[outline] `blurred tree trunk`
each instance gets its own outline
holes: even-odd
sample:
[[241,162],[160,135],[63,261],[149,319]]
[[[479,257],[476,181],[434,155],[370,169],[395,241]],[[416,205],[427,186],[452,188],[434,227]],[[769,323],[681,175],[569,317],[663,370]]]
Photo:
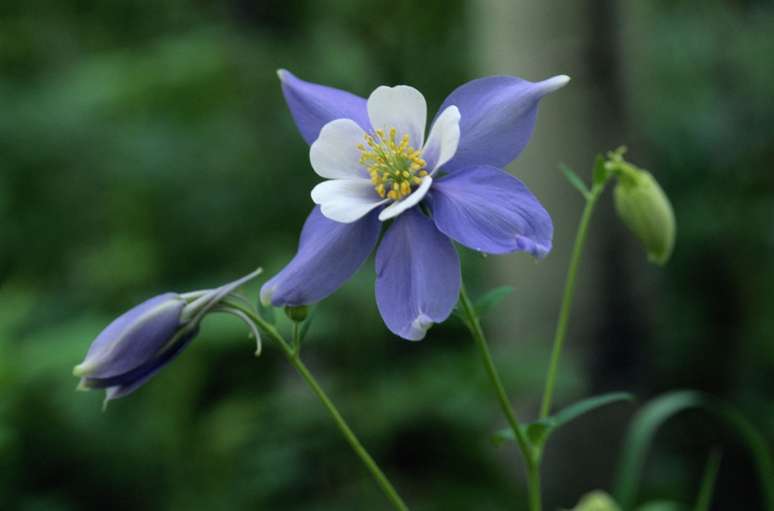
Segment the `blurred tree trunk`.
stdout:
[[[568,74],[573,79],[567,87],[549,96],[542,102],[536,129],[530,144],[509,170],[526,183],[551,213],[555,225],[553,253],[538,264],[525,255],[491,258],[488,277],[495,284],[509,283],[517,289],[508,302],[508,312],[497,317],[493,339],[537,356],[536,382],[520,415],[534,418],[539,404],[539,392],[548,357],[571,249],[584,201],[557,169],[560,162],[567,164],[587,181],[595,155],[626,142],[623,96],[619,83],[618,18],[614,2],[607,0],[576,1],[478,0],[472,3],[474,72],[478,75],[509,74],[535,81],[559,74]],[[631,330],[628,318],[633,317],[626,285],[621,283],[627,248],[617,221],[613,217],[609,195],[598,204],[581,265],[565,351],[560,368],[573,366],[572,352],[580,349],[593,355],[591,376],[584,378],[583,388],[563,389],[560,379],[554,404],[562,406],[568,397],[575,398],[622,379],[609,375],[598,378],[592,375],[616,370],[616,361],[633,357],[631,348],[620,348],[622,335]],[[571,506],[584,485],[606,486],[615,453],[594,456],[594,448],[615,449],[607,441],[603,447],[584,440],[603,437],[597,435],[560,440],[548,452],[544,472],[547,509]],[[515,396],[524,396],[524,389],[512,389]],[[600,458],[605,459],[606,466],[599,467]],[[562,460],[553,456],[561,450]]]

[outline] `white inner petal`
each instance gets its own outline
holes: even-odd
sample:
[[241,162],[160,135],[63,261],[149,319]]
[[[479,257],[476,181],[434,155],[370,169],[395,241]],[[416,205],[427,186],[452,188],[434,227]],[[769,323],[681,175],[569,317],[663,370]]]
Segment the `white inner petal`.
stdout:
[[319,176],[331,179],[365,177],[365,173],[359,161],[360,153],[357,146],[363,142],[365,133],[361,127],[354,121],[350,119],[336,119],[324,125],[317,139],[310,147],[310,160],[312,167]]
[[418,188],[402,200],[394,202],[384,209],[379,215],[379,220],[384,221],[397,216],[403,212],[419,203],[422,200],[429,190],[433,180],[430,176],[426,176]]
[[321,206],[321,213],[332,220],[343,223],[351,223],[361,218],[378,206],[389,201],[379,197],[370,181],[363,179],[337,179],[321,182],[312,189],[311,196],[313,201]]
[[399,138],[403,134],[409,134],[411,146],[415,148],[421,148],[424,142],[424,134],[427,117],[427,107],[425,98],[417,89],[403,85],[393,87],[381,86],[372,92],[367,101],[367,110],[373,129],[382,129],[388,132],[390,128],[396,128]]
[[459,124],[461,116],[459,109],[453,105],[446,108],[438,117],[432,127],[429,134],[426,146],[423,150],[423,156],[428,165],[428,169],[431,175],[441,166],[450,160],[455,154],[457,150],[460,138],[460,129]]

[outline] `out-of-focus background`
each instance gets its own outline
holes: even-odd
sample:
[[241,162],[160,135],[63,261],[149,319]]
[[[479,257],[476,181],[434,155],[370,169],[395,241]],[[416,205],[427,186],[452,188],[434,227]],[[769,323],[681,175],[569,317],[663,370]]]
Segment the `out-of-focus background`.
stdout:
[[[569,252],[583,202],[556,169],[561,161],[587,177],[594,154],[627,143],[630,159],[654,172],[674,203],[679,230],[674,258],[664,270],[648,265],[638,245],[613,216],[611,195],[603,197],[591,231],[557,397],[558,406],[608,390],[631,390],[641,402],[607,408],[558,432],[548,448],[544,476],[546,509],[569,508],[589,489],[611,487],[629,418],[648,398],[674,388],[696,388],[733,403],[774,443],[774,270],[770,267],[774,252],[774,4],[762,0],[614,2],[610,0],[478,1],[229,0],[222,2],[95,0],[4,0],[0,6],[0,509],[30,511],[113,510],[386,510],[389,506],[322,409],[276,349],[268,346],[259,360],[237,320],[212,317],[187,351],[141,390],[101,411],[101,393],[76,393],[71,371],[97,333],[117,314],[157,292],[212,287],[262,266],[270,276],[291,258],[316,179],[280,92],[275,69],[285,67],[305,79],[367,95],[379,84],[409,83],[424,92],[433,112],[452,89],[470,79],[487,74],[515,74],[534,81],[562,73],[573,76],[570,86],[544,100],[532,142],[510,169],[538,194],[555,220],[555,251],[538,265],[525,255],[483,258],[465,251],[463,272],[474,295],[504,283],[517,289],[484,322],[492,334],[496,359],[521,417],[535,416]],[[490,445],[490,433],[504,425],[473,344],[455,319],[432,329],[424,342],[411,343],[392,337],[381,322],[373,299],[373,261],[369,261],[354,279],[320,306],[302,353],[414,510],[515,510],[524,500],[515,449]],[[714,509],[764,509],[750,459],[737,439],[699,414],[685,414],[662,430],[644,471],[639,499],[693,500],[708,450],[724,446]]]

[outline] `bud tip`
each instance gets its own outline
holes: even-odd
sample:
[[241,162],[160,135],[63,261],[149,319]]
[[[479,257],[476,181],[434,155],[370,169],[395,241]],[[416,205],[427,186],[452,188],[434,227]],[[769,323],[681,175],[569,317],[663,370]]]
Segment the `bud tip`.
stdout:
[[89,369],[88,365],[84,362],[81,363],[73,367],[72,374],[77,377],[82,377],[86,375],[89,371],[90,367]]

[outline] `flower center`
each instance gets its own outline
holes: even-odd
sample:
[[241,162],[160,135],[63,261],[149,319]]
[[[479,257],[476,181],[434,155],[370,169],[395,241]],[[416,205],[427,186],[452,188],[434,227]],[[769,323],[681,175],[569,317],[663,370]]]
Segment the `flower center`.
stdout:
[[379,195],[394,200],[398,200],[409,195],[412,191],[412,187],[421,183],[423,178],[429,174],[425,169],[427,163],[422,158],[421,150],[417,150],[410,146],[409,135],[405,134],[397,142],[397,132],[395,128],[389,128],[389,136],[385,136],[384,130],[376,129],[374,137],[366,133],[365,138],[366,144],[360,144],[356,147],[361,151],[360,162],[369,172],[374,188]]

